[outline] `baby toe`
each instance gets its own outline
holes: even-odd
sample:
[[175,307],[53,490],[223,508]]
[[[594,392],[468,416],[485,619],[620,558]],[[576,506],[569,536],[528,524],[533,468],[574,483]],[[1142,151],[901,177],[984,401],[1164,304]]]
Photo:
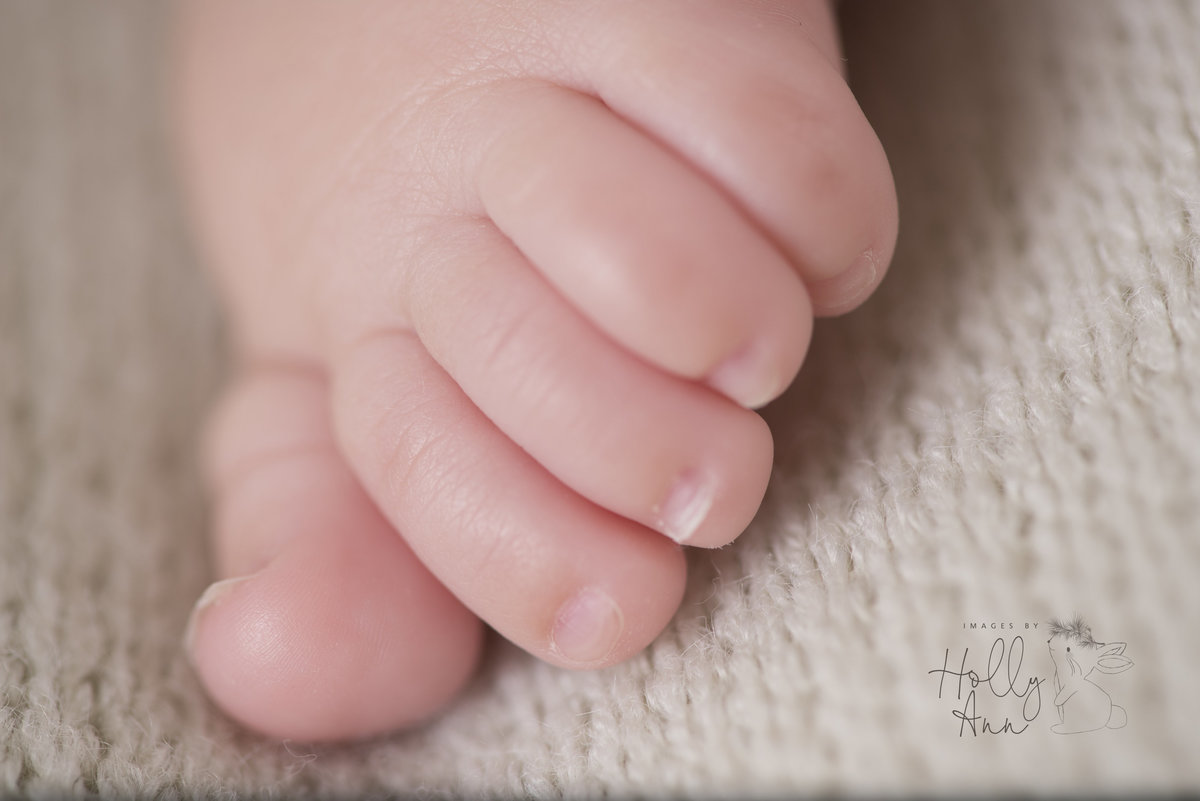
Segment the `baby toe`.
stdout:
[[843,311],[864,299],[883,276],[894,249],[898,221],[895,191],[886,155],[830,54],[838,51],[828,2],[730,3],[713,0],[664,2],[621,5],[590,20],[592,35],[578,37],[586,45],[579,54],[595,92],[609,107],[668,144],[725,191],[770,235],[811,290],[814,309],[818,315]]

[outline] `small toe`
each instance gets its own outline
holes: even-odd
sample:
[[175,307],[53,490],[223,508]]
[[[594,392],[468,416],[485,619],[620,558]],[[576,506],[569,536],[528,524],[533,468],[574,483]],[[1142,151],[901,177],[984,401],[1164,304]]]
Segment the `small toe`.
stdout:
[[[818,315],[838,313],[860,302],[885,272],[894,251],[898,222],[896,194],[886,154],[831,55],[837,51],[830,3],[819,0],[790,0],[768,3],[730,3],[720,0],[680,1],[627,5],[578,23],[591,24],[590,35],[576,37],[588,46],[576,56],[586,67],[586,83],[613,110],[673,148],[738,203],[745,213],[770,235],[809,289],[825,283],[824,291],[813,291],[813,308]],[[840,284],[833,283],[864,258],[869,253],[875,279],[864,269]]]
[[557,479],[597,505],[689,545],[712,547],[725,545],[742,533],[760,506],[770,475],[774,445],[764,419],[705,386],[664,373],[608,339],[562,298],[503,236],[487,223],[469,223],[455,229],[444,261],[432,261],[412,285],[410,318],[422,345],[488,419]]
[[[497,131],[481,160],[479,189],[482,208],[539,271],[581,313],[612,338],[647,361],[678,376],[707,383],[748,408],[763,405],[783,391],[799,369],[809,341],[812,313],[805,288],[784,256],[728,198],[692,166],[592,98],[561,87],[536,84],[509,89],[495,114]],[[752,352],[736,375],[721,367]]]
[[335,421],[344,452],[377,505],[401,533],[422,562],[467,606],[507,638],[544,660],[567,667],[592,668],[617,663],[644,649],[671,619],[682,597],[686,570],[681,548],[660,534],[593,504],[565,486],[501,431],[469,400],[411,332],[385,330],[359,342],[340,355],[334,378]]

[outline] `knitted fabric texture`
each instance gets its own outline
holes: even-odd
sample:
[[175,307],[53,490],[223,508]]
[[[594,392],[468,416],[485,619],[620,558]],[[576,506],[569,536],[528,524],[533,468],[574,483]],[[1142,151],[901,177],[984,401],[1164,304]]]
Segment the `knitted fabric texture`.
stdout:
[[[1161,2],[848,3],[842,7],[851,80],[893,163],[903,212],[899,255],[878,294],[856,313],[818,324],[810,357],[794,389],[765,411],[777,439],[777,465],[762,513],[733,547],[690,554],[690,589],[671,627],[640,657],[603,672],[552,669],[497,639],[466,696],[426,728],[366,743],[315,748],[244,733],[207,703],[179,648],[189,607],[212,577],[205,542],[208,512],[195,465],[196,434],[227,369],[220,316],[183,225],[172,185],[159,100],[166,10],[156,2],[47,2],[0,4],[0,795],[208,796],[697,795],[896,791],[1086,791],[1200,789],[1200,280],[1200,4]],[[1060,735],[1051,729],[1100,696],[1057,670],[1047,643],[1053,618],[1068,628],[1078,613],[1095,642],[1122,650],[1084,678],[1109,701],[1102,730]]]

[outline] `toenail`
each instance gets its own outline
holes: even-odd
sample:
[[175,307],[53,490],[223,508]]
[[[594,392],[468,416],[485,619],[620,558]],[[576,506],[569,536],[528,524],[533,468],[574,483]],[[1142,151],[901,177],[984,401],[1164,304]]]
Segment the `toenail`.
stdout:
[[879,281],[879,258],[876,251],[869,249],[858,256],[849,268],[837,276],[817,283],[812,288],[815,296],[820,298],[822,314],[827,309],[839,314],[843,309],[854,308]]
[[712,507],[714,494],[711,480],[697,470],[690,470],[685,472],[676,479],[659,513],[659,527],[662,532],[675,541],[682,544],[691,539],[704,521]]
[[207,587],[195,604],[188,619],[183,638],[185,652],[190,660],[192,653],[199,622],[205,612],[209,610],[225,597],[237,586],[253,576],[243,576],[218,581]]
[[778,377],[763,348],[756,344],[751,344],[738,351],[715,369],[706,380],[708,384],[744,407],[752,409],[761,407],[773,399],[780,391]]
[[876,283],[879,275],[878,258],[874,250],[868,249],[859,255],[844,275],[842,289],[848,299],[857,299]]
[[612,652],[622,632],[624,622],[621,610],[608,594],[596,588],[586,588],[567,601],[560,609],[556,617],[551,638],[551,650],[568,661],[582,665],[600,663]]

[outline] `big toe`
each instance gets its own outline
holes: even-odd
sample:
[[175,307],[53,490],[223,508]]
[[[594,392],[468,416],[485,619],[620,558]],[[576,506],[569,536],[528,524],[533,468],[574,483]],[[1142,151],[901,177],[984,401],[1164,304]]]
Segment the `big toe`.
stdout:
[[482,639],[482,624],[429,573],[366,496],[336,450],[329,428],[328,390],[320,375],[282,369],[249,378],[229,395],[214,426],[212,470],[218,494],[217,551],[221,574],[231,577],[212,585],[197,605],[187,636],[190,659],[213,700],[226,712],[249,727],[272,736],[309,741],[364,737],[417,723],[435,713],[463,687],[477,662]]

